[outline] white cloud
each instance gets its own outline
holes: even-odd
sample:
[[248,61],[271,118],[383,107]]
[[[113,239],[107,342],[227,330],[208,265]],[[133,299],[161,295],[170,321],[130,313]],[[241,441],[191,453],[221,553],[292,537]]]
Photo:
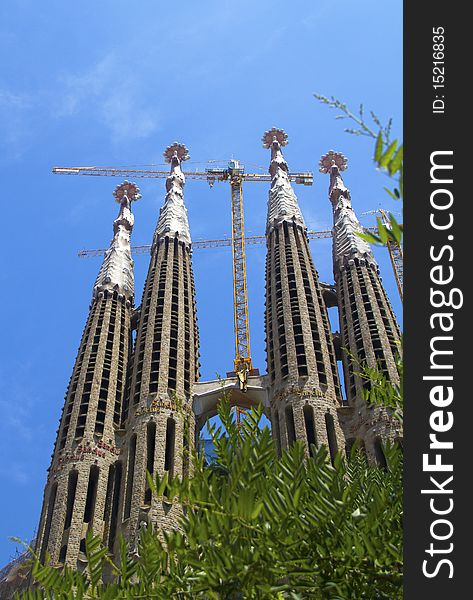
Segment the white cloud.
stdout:
[[27,94],[15,92],[4,88],[0,90],[0,132],[3,146],[8,147],[9,156],[13,159],[18,159],[21,157],[25,143],[31,136],[31,132],[29,126],[29,118],[32,112],[34,105],[33,97]]
[[6,373],[4,369],[0,370],[0,432],[3,437],[11,436],[20,438],[24,442],[29,442],[33,439],[36,429],[32,416],[33,412],[32,409],[36,398],[29,383],[30,371],[30,364],[23,364],[18,369],[16,373],[16,378]]
[[15,484],[25,485],[29,483],[31,479],[31,473],[28,472],[24,465],[16,462],[9,464],[8,468],[4,467],[0,468],[0,473],[4,478],[14,482]]
[[64,87],[64,92],[56,106],[56,116],[68,116],[77,113],[86,105],[88,101],[104,94],[109,86],[113,83],[112,81],[116,68],[116,61],[111,53],[99,61],[86,71],[81,74],[69,74],[60,78],[60,82]]
[[158,129],[158,119],[156,113],[150,110],[137,107],[132,97],[120,93],[112,95],[105,100],[103,107],[103,117],[106,124],[109,128],[115,141],[147,138]]
[[81,113],[86,113],[104,124],[109,130],[114,142],[141,139],[148,137],[157,130],[159,121],[157,108],[143,106],[140,100],[138,89],[139,74],[124,73],[120,60],[112,53],[104,57],[86,71],[78,74],[69,74],[61,79],[64,91],[58,95],[54,109],[55,117],[66,118]]
[[0,107],[4,108],[4,107],[16,109],[20,109],[29,108],[31,105],[31,101],[30,97],[25,94],[17,94],[10,91],[11,90],[0,89]]

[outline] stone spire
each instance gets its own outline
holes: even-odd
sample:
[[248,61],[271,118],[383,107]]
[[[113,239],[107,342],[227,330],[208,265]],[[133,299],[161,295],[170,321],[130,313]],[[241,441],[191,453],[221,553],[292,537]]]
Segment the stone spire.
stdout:
[[127,181],[117,186],[113,193],[116,200],[120,205],[119,213],[113,224],[114,235],[109,248],[106,252],[104,260],[93,289],[93,299],[106,290],[117,293],[132,302],[134,293],[134,277],[133,270],[134,264],[131,254],[130,238],[134,223],[134,217],[131,211],[131,202],[137,200],[141,197],[139,189],[135,184]]
[[364,231],[356,216],[351,204],[351,198],[349,190],[345,185],[341,175],[342,171],[346,170],[348,161],[344,155],[331,150],[320,159],[320,172],[330,174],[329,197],[332,204],[334,217],[333,246],[333,255],[334,261],[337,265],[346,264],[348,260],[358,257],[363,259],[372,264],[376,264],[370,245],[357,234],[365,232]]
[[135,184],[125,182],[116,188],[114,195],[120,206],[119,214],[114,223],[114,237],[107,252],[94,287],[92,302],[67,392],[45,490],[42,513],[37,536],[37,549],[42,559],[49,553],[52,564],[80,567],[85,564],[85,539],[88,529],[103,536],[105,542],[111,549],[116,536],[117,521],[112,514],[112,507],[118,503],[122,468],[119,456],[122,439],[119,432],[131,340],[131,316],[133,308],[133,263],[130,250],[130,236],[133,225],[130,202],[139,198],[139,191]]
[[181,168],[181,162],[187,160],[189,156],[187,148],[183,145],[176,142],[168,147],[163,154],[166,161],[171,164],[171,170],[169,175],[166,180],[166,195],[164,204],[161,209],[153,240],[153,247],[166,235],[171,236],[178,235],[180,241],[190,244],[191,240],[188,222],[187,210],[184,204],[184,192],[185,178]]
[[392,309],[381,281],[378,266],[368,243],[356,234],[364,232],[352,208],[350,194],[340,174],[347,166],[347,160],[342,154],[330,151],[320,159],[320,171],[330,175],[329,198],[333,208],[333,265],[337,296],[344,377],[347,399],[350,409],[343,424],[347,445],[355,441],[364,446],[370,460],[383,464],[381,443],[388,439],[395,439],[400,436],[399,426],[388,410],[369,406],[365,403],[363,392],[369,384],[358,375],[364,363],[371,368],[380,368],[393,383],[400,384],[396,366],[396,357],[400,351],[400,332]]
[[271,149],[270,171],[272,180],[268,203],[266,277],[266,317],[265,322],[268,371],[270,382],[270,399],[274,438],[279,449],[289,446],[297,439],[305,443],[308,453],[312,444],[327,443],[333,456],[337,449],[343,449],[344,441],[338,421],[337,409],[341,402],[341,397],[335,353],[326,307],[323,300],[321,287],[311,255],[304,221],[294,192],[289,181],[287,164],[282,156],[281,146],[287,144],[287,137],[284,132],[274,128],[263,135],[263,146]]
[[273,127],[262,136],[263,147],[271,150],[271,160],[269,169],[272,179],[268,202],[267,223],[267,232],[284,221],[296,223],[306,229],[304,220],[298,204],[297,198],[290,183],[288,175],[288,166],[281,152],[281,147],[287,145],[287,134],[282,130]]
[[126,433],[125,442],[128,450],[124,467],[124,481],[118,516],[123,525],[122,530],[131,541],[139,535],[140,524],[152,522],[166,528],[175,525],[179,512],[175,506],[171,509],[152,496],[146,477],[146,472],[163,474],[166,470],[170,477],[190,473],[190,452],[194,442],[195,419],[192,410],[192,389],[199,376],[199,354],[194,282],[191,258],[191,240],[183,194],[184,178],[180,167],[181,161],[189,158],[185,145],[175,143],[166,149],[164,156],[171,164],[171,172],[166,181],[166,195],[155,232],[148,271],[144,287],[135,345],[129,369],[128,386],[123,414]]

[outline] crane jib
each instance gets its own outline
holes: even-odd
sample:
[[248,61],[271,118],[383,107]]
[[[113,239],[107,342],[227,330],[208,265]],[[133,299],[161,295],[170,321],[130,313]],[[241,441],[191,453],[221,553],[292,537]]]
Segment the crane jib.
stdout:
[[[165,170],[120,168],[112,167],[102,167],[89,166],[85,167],[53,167],[52,174],[68,175],[91,176],[125,177],[136,178],[165,178],[169,176],[169,172]],[[184,171],[183,174],[188,179],[205,180],[210,182],[219,181],[227,181],[231,178],[228,170],[209,169],[205,171]],[[289,180],[298,184],[307,185],[312,185],[313,181],[313,174],[310,172],[292,172],[288,174]],[[241,181],[250,181],[271,182],[271,175],[262,173],[240,173]]]

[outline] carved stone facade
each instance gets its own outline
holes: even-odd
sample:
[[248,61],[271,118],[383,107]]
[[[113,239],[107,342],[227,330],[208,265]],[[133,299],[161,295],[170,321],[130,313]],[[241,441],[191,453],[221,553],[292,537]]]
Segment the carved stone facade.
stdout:
[[[83,567],[85,535],[89,529],[101,535],[112,554],[122,533],[133,551],[140,528],[153,524],[164,528],[175,527],[180,509],[152,497],[145,472],[182,476],[190,471],[189,453],[194,449],[195,435],[208,417],[214,415],[222,390],[229,393],[232,402],[246,408],[262,402],[272,422],[273,437],[280,452],[299,439],[310,455],[311,445],[327,444],[332,456],[356,439],[363,441],[370,459],[380,461],[378,441],[402,435],[388,412],[368,407],[362,396],[363,381],[356,375],[356,361],[366,361],[371,367],[380,364],[392,381],[399,383],[394,359],[399,349],[399,329],[379,276],[378,269],[369,245],[356,235],[361,229],[340,174],[344,158],[333,153],[323,158],[322,168],[331,175],[329,195],[334,211],[334,273],[336,288],[320,283],[310,251],[306,226],[290,181],[288,167],[281,151],[288,138],[282,130],[273,129],[265,133],[262,144],[271,151],[271,187],[269,193],[266,232],[266,314],[267,375],[252,374],[243,392],[235,376],[226,381],[199,382],[199,347],[189,225],[184,200],[185,179],[180,163],[188,157],[187,148],[175,143],[164,152],[170,164],[165,200],[156,226],[141,306],[134,310],[133,267],[129,241],[134,222],[129,203],[139,196],[136,186],[125,182],[114,191],[121,210],[114,224],[114,236],[95,283],[91,307],[65,401],[45,491],[37,543],[42,559],[49,552],[52,563]],[[342,339],[335,346],[326,305],[338,303]],[[342,359],[347,399],[342,398],[337,359]],[[355,360],[339,350],[346,347]]]

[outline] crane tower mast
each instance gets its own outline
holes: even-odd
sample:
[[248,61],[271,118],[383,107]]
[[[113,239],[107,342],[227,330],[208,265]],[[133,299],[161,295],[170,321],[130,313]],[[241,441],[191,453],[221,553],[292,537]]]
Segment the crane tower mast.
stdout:
[[235,347],[234,369],[238,374],[252,371],[248,310],[248,301],[246,267],[243,200],[241,175],[243,171],[240,167],[238,161],[231,161],[229,166],[231,191],[232,231],[232,245],[233,267]]
[[[389,238],[386,244],[388,251],[394,275],[401,301],[403,301],[403,250],[401,244],[391,238]],[[368,215],[380,214],[382,222],[388,229],[391,228],[391,224],[389,216],[386,210],[382,208],[378,208],[361,214]]]
[[[400,244],[392,239],[388,239],[387,246],[395,277],[396,282],[401,300],[403,300],[403,250]],[[390,226],[390,221],[385,209],[379,209],[379,213],[381,214],[383,222],[385,226]]]

